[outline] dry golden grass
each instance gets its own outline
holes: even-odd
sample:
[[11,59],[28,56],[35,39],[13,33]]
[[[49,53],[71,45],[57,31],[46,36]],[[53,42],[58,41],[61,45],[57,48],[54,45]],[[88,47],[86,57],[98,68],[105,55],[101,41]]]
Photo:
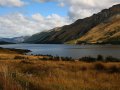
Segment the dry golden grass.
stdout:
[[[1,75],[0,76],[0,89],[7,90],[26,90],[24,89],[31,90],[120,90],[120,63],[101,63],[103,62],[88,63],[76,61],[77,62],[69,61],[43,61],[39,59],[43,57],[37,56],[32,56],[17,54],[8,54],[3,53],[5,54],[0,54],[1,59],[0,62],[0,72],[5,74]],[[27,56],[27,59],[15,59],[16,56],[24,57],[26,58]]]
[[114,16],[107,21],[108,22],[102,23],[92,29],[77,41],[85,41],[90,43],[94,43],[101,42],[99,43],[106,41],[111,40],[109,39],[118,40],[116,39],[120,37],[120,28],[119,30],[120,24],[120,16],[118,15],[119,16]]
[[[5,60],[7,61],[1,61],[1,63],[4,63],[10,66],[9,70],[10,72],[14,72],[16,73],[16,77],[12,77],[17,81],[15,82],[20,83],[23,88],[27,87],[28,89],[29,90],[119,90],[120,88],[120,71],[111,72],[112,71],[110,71],[113,66],[115,66],[120,70],[120,63],[93,63],[75,62],[56,61],[47,61],[29,60],[25,61],[21,60],[10,61]],[[28,84],[29,85],[25,86],[27,82]],[[97,66],[98,64],[98,68]],[[100,69],[99,67],[100,65]]]

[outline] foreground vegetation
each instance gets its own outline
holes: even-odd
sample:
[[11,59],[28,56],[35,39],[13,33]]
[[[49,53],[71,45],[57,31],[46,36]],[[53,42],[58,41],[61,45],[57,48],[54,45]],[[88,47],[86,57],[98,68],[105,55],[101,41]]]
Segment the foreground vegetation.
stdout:
[[[59,61],[58,59],[57,61],[58,57],[54,57],[54,61],[49,55],[45,56],[39,55],[33,56],[35,55],[25,55],[17,53],[15,53],[15,50],[13,54],[4,52],[0,54],[0,90],[120,90],[120,62],[101,62],[100,60],[95,62],[90,63],[88,62],[84,62],[80,60],[74,60],[68,61],[62,58],[61,57]],[[102,59],[102,57],[100,56],[96,59]]]

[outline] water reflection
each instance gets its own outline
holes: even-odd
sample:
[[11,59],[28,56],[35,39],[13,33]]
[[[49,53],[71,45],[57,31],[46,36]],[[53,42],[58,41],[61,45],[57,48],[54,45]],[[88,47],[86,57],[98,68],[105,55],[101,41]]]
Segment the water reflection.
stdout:
[[90,56],[95,57],[100,54],[100,55],[107,56],[111,56],[115,57],[120,58],[120,45],[65,45],[61,44],[63,45],[59,44],[61,45],[56,44],[58,45],[52,44],[53,45],[49,44],[14,44],[12,45],[0,45],[0,47],[11,48],[24,49],[28,49],[32,51],[31,53],[34,54],[41,54],[45,55],[48,54],[56,56],[56,55],[61,56],[76,58],[79,58],[85,56]]

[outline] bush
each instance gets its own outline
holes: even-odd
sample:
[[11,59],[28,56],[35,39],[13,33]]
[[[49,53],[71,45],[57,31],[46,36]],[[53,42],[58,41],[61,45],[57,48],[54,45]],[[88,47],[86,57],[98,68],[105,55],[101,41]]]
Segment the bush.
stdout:
[[89,62],[95,62],[96,60],[96,58],[92,57],[88,56],[90,57],[83,57],[79,59],[80,61]]
[[94,69],[100,71],[106,70],[106,67],[101,63],[97,63],[94,65]]
[[87,67],[83,66],[79,69],[82,71],[86,71],[87,69]]
[[97,58],[98,61],[103,61],[104,59],[102,55],[98,55]]
[[92,57],[88,56],[89,57],[85,56],[87,57],[83,57],[79,59],[80,61],[89,62],[94,62],[98,61],[107,62],[120,62],[120,59],[110,56],[109,56],[104,59],[105,58],[101,55],[98,55],[97,58]]
[[29,59],[27,57],[19,56],[15,56],[14,59]]
[[46,57],[41,58],[43,59],[40,58],[40,60],[45,60],[45,61],[50,59]]
[[110,67],[109,70],[110,73],[116,73],[120,72],[120,68],[118,68],[118,67],[114,65]]
[[106,57],[105,61],[108,62],[120,62],[120,59],[112,57],[113,56],[110,56]]
[[34,64],[31,62],[27,61],[23,60],[25,61],[21,61],[20,63],[25,64]]

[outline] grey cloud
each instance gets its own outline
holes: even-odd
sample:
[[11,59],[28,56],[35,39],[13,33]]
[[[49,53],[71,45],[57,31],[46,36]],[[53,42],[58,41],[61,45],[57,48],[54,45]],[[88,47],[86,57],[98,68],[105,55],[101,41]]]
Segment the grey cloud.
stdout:
[[3,6],[7,7],[11,7],[15,6],[16,7],[20,7],[26,4],[26,3],[21,0],[0,0],[0,6],[1,6],[5,7]]
[[66,24],[69,24],[66,18],[60,16],[56,14],[48,15],[50,16],[45,17],[39,14],[35,14],[31,16],[33,17],[29,18],[28,18],[22,14],[18,13],[9,15],[1,16],[0,17],[0,36],[3,37],[12,37],[21,36],[30,35],[40,32],[44,30],[48,30],[54,28],[54,27],[58,27],[62,26]]
[[120,0],[38,0],[36,1],[45,2],[54,2],[52,1],[56,2],[61,3],[64,5],[70,6],[69,7],[68,15],[71,21],[72,19],[74,21],[80,18],[82,18],[92,15],[94,13],[96,13],[101,10],[105,8],[107,8],[115,4],[120,3]]

